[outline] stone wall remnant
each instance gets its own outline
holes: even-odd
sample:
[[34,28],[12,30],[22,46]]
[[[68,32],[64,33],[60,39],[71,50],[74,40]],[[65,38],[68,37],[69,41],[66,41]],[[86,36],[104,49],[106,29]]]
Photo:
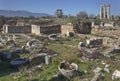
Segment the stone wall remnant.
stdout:
[[86,45],[89,47],[95,47],[102,46],[103,42],[103,39],[101,38],[92,38],[87,40],[86,41]]
[[4,25],[3,28],[3,33],[31,33],[31,26],[16,26]]

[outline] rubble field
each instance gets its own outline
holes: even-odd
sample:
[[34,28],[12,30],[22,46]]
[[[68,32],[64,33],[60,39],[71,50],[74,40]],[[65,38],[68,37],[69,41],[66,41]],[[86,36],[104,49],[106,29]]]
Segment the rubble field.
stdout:
[[68,37],[56,36],[56,38],[50,38],[50,36],[37,36],[30,34],[1,34],[0,37],[0,81],[119,81],[120,79],[120,42],[119,44],[120,39],[116,39],[108,37],[100,37],[93,35],[86,35],[80,34],[77,36],[72,37]]

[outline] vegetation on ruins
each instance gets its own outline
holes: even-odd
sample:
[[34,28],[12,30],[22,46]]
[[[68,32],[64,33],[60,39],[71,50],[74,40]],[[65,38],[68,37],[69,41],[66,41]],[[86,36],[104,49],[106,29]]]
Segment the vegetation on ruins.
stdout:
[[[83,57],[78,57],[76,53],[77,53],[78,49],[75,47],[73,46],[77,46],[79,42],[80,41],[84,41],[87,39],[85,38],[75,38],[77,37],[71,38],[62,38],[58,41],[55,41],[53,42],[47,39],[42,38],[38,36],[30,35],[31,36],[37,39],[38,39],[44,43],[48,42],[48,44],[46,44],[46,47],[55,51],[58,53],[58,56],[52,58],[52,63],[43,67],[44,68],[34,70],[30,73],[29,74],[28,70],[29,72],[28,67],[33,67],[28,65],[29,66],[21,67],[19,70],[19,71],[12,68],[11,67],[9,63],[10,61],[11,60],[3,61],[0,60],[0,66],[3,66],[1,67],[0,68],[0,80],[3,81],[20,81],[18,80],[25,81],[56,81],[52,79],[52,76],[58,73],[58,66],[61,61],[65,60],[71,63],[73,62],[77,64],[78,64],[79,70],[81,74],[78,74],[80,75],[76,77],[71,79],[70,81],[77,81],[82,79],[85,78],[89,79],[90,78],[94,75],[92,71],[95,68],[99,66],[99,67],[103,67],[105,66],[101,64],[101,61],[105,61],[108,64],[110,64],[110,67],[111,73],[116,69],[120,70],[119,68],[119,64],[112,60],[108,58],[103,58],[93,61],[88,61],[82,58]],[[103,81],[110,81],[111,79],[111,74],[103,71],[102,72],[105,76],[106,74],[106,76]],[[28,57],[31,55],[27,54],[21,54],[22,57]],[[119,59],[120,56],[118,54],[116,58],[117,59]],[[18,57],[13,54],[13,59],[17,57]],[[88,71],[86,72],[88,73],[84,74],[84,70]],[[69,45],[71,45],[74,47],[69,47]],[[85,52],[81,51],[81,52],[86,54]],[[65,81],[64,77],[63,79],[62,77],[63,81]],[[57,80],[57,81],[61,81],[62,80]],[[66,43],[67,45],[67,46],[65,45]],[[88,53],[87,57],[89,55]],[[116,64],[116,66],[113,65]],[[97,57],[96,55],[95,57]]]

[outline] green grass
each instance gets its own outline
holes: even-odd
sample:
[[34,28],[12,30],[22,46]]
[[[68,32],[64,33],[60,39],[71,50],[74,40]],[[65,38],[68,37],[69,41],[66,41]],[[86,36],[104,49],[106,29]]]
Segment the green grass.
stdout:
[[[61,41],[58,41],[51,43],[47,45],[48,48],[56,51],[57,53],[58,51],[58,56],[54,57],[52,57],[52,63],[43,67],[41,70],[37,70],[32,72],[32,77],[31,77],[26,74],[26,70],[28,69],[24,68],[22,70],[21,68],[20,73],[16,74],[18,75],[10,76],[10,74],[15,72],[14,69],[10,68],[9,61],[10,63],[10,60],[6,61],[0,61],[0,81],[49,81],[52,77],[54,75],[58,73],[58,66],[61,61],[65,60],[71,63],[73,62],[78,64],[79,70],[80,72],[84,72],[82,71],[87,70],[87,74],[78,76],[75,78],[71,79],[71,81],[78,81],[79,79],[86,78],[92,78],[94,76],[93,69],[96,69],[94,68],[99,67],[104,68],[104,65],[101,64],[102,59],[103,60],[108,64],[110,64],[110,67],[109,67],[111,71],[111,73],[102,72],[105,76],[105,77],[104,81],[111,81],[112,74],[116,69],[120,70],[119,67],[120,69],[119,63],[117,63],[114,61],[110,59],[103,58],[99,60],[93,61],[88,61],[83,59],[84,58],[77,57],[76,52],[78,50],[77,47],[75,48],[67,46],[64,46],[64,44],[66,44],[76,46],[78,45],[79,41],[74,41],[73,38],[68,38]],[[21,54],[21,56],[28,57],[29,57],[29,54]],[[120,57],[118,56],[115,58],[120,59]],[[84,39],[80,40],[82,41],[86,40]],[[84,62],[81,62],[82,59]]]

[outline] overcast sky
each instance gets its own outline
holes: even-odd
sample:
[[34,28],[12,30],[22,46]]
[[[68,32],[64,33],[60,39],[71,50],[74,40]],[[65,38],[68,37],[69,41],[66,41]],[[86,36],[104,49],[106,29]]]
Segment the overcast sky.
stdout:
[[68,15],[67,14],[75,15],[79,12],[81,11],[85,11],[90,14],[93,14],[98,15],[99,13],[99,8],[100,4],[109,4],[110,2],[111,8],[111,14],[114,15],[120,15],[120,0],[0,0],[0,9],[11,10],[25,10],[33,12],[42,13],[47,13],[53,15],[55,13],[56,9],[62,9],[64,13],[64,14]]

